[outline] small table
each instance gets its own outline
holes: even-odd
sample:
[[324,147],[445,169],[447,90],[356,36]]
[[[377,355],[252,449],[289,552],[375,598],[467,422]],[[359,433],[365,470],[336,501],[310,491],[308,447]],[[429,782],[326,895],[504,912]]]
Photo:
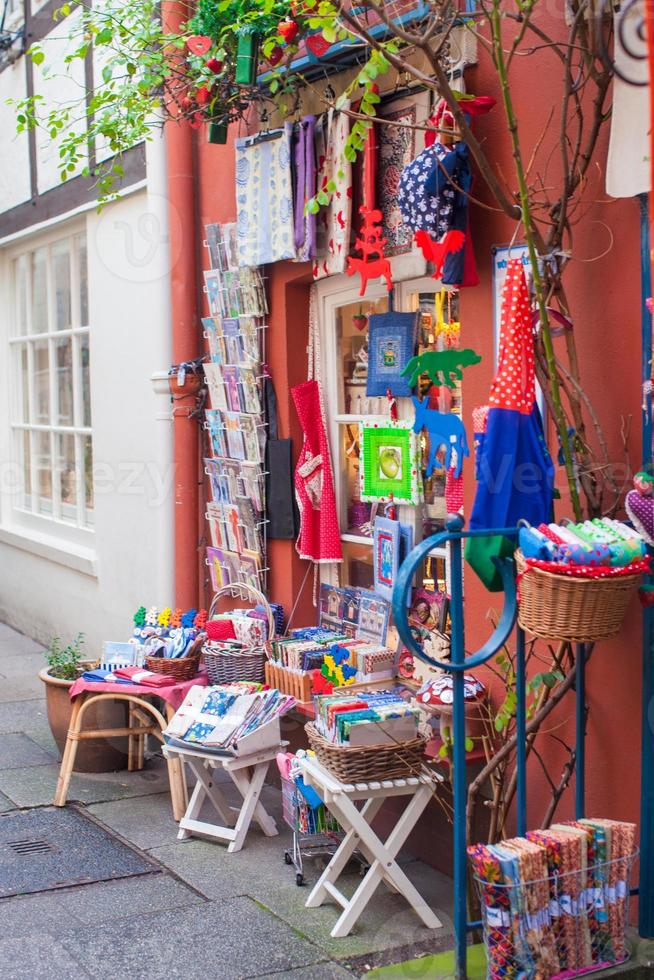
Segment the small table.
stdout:
[[[282,749],[282,744],[271,747],[243,756],[221,755],[204,751],[200,748],[182,747],[168,744],[164,746],[164,753],[168,760],[178,760],[180,764],[187,764],[196,777],[197,781],[186,810],[179,822],[178,840],[195,835],[228,843],[228,852],[233,853],[242,849],[250,824],[254,818],[267,837],[277,836],[278,831],[275,821],[266,811],[259,798],[270,763]],[[212,778],[212,771],[218,768],[223,768],[236,786],[243,799],[241,807],[232,807]],[[209,800],[223,824],[221,826],[198,819],[205,800]]]
[[[85,681],[81,678],[72,685],[70,695],[74,703],[54,799],[54,806],[65,806],[79,742],[83,740],[128,736],[128,771],[137,771],[143,768],[146,734],[152,734],[163,744],[162,732],[193,685],[207,686],[207,674],[201,673],[193,679],[158,688],[148,687],[143,685]],[[104,700],[117,700],[127,702],[129,707],[128,728],[82,730],[83,715],[91,705]],[[181,819],[187,806],[188,798],[182,763],[177,759],[167,759],[173,817],[177,822]],[[166,717],[148,700],[157,696],[165,702]]]
[[[392,890],[402,894],[427,928],[434,929],[443,925],[397,863],[396,856],[432,797],[434,778],[427,774],[396,779],[344,784],[311,758],[303,758],[300,763],[304,780],[316,790],[345,832],[345,836],[305,903],[307,908],[320,907],[329,896],[342,907],[343,911],[331,932],[332,938],[342,938],[349,934],[383,879]],[[385,843],[370,826],[386,798],[402,795],[412,796]],[[371,866],[350,900],[336,888],[336,882],[343,872],[355,849],[361,850]],[[356,801],[366,801],[360,809],[355,805]]]

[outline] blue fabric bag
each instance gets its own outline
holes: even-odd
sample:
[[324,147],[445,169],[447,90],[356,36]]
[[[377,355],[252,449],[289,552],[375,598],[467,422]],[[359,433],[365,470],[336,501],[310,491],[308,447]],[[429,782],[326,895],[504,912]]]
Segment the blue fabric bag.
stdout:
[[[502,329],[498,368],[491,390],[487,426],[477,465],[477,490],[469,526],[471,530],[515,526],[521,518],[536,526],[551,519],[553,494],[554,468],[545,440],[542,421],[535,397],[533,337],[530,304],[523,267],[519,259],[511,259],[508,264],[502,304]],[[512,554],[515,544],[512,540],[499,536],[467,539],[466,559],[490,591],[502,590],[501,578],[492,559]]]

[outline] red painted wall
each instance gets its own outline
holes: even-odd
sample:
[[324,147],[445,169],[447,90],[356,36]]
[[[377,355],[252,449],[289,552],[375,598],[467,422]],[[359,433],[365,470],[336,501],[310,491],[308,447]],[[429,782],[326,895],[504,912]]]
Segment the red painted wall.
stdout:
[[[573,259],[565,278],[577,340],[583,384],[594,405],[614,460],[624,460],[621,436],[622,420],[632,418],[627,465],[635,472],[640,460],[640,309],[638,203],[608,199],[604,190],[607,128],[584,194],[583,223],[574,229]],[[589,708],[587,781],[588,813],[638,821],[639,800],[640,704],[640,614],[635,601],[624,631],[617,640],[600,644],[592,656],[587,683]],[[284,263],[268,268],[270,308],[267,358],[278,394],[281,436],[292,435],[296,453],[301,440],[288,389],[305,378],[309,271],[306,266]],[[483,355],[483,364],[465,373],[464,418],[470,432],[472,407],[486,402],[493,371],[491,246],[511,241],[516,226],[495,211],[472,205],[472,227],[480,278],[480,286],[462,292],[461,313],[464,341]],[[519,126],[528,160],[561,96],[553,56],[547,51],[516,62],[514,90]],[[235,220],[233,147],[208,146],[198,134],[198,218],[201,235],[204,223]],[[270,543],[270,593],[289,610],[296,599],[306,571],[289,542]],[[497,606],[497,596],[485,592],[469,568],[466,572],[467,649],[475,649],[488,632],[486,611]],[[478,120],[477,131],[498,169],[511,183],[512,163],[503,113],[500,105],[488,116]],[[546,806],[547,786],[534,766],[529,796],[529,824],[538,825]],[[491,74],[483,65],[467,74],[469,91],[500,96]],[[563,737],[572,742],[574,705],[571,698],[548,723]],[[307,582],[296,616],[296,623],[312,621],[311,581]],[[560,30],[563,3],[548,5],[548,30]],[[466,512],[470,513],[475,490],[470,462],[466,474]],[[564,754],[548,749],[553,775],[558,778]],[[537,159],[541,164],[555,137],[555,121]],[[560,817],[571,816],[572,792],[559,810]],[[557,518],[571,514],[564,498],[557,506]],[[478,181],[473,193],[490,204],[483,185]],[[556,163],[550,160],[547,177],[556,181]]]

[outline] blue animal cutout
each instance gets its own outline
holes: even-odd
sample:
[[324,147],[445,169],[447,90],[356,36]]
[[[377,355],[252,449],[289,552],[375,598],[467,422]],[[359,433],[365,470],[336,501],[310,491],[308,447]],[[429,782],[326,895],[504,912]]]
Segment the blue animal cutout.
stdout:
[[195,618],[197,614],[197,610],[193,608],[185,613],[182,617],[182,627],[190,629],[193,628]]
[[445,464],[446,472],[450,469],[452,449],[456,449],[457,459],[454,475],[457,479],[461,473],[463,462],[463,457],[470,455],[465,429],[459,417],[453,414],[446,414],[430,408],[427,397],[421,400],[414,396],[412,399],[416,410],[416,416],[413,428],[414,433],[419,433],[423,428],[428,431],[430,442],[430,453],[426,473],[427,478],[433,473],[436,463],[436,455],[440,446],[444,445],[446,449]]

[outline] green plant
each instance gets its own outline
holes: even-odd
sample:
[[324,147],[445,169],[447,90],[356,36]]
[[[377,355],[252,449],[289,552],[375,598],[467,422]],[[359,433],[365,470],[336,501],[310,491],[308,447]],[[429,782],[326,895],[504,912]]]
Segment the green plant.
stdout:
[[80,666],[83,654],[82,648],[84,644],[84,634],[79,632],[72,642],[64,647],[59,636],[53,636],[44,653],[48,665],[50,677],[65,680],[76,680],[80,673]]

